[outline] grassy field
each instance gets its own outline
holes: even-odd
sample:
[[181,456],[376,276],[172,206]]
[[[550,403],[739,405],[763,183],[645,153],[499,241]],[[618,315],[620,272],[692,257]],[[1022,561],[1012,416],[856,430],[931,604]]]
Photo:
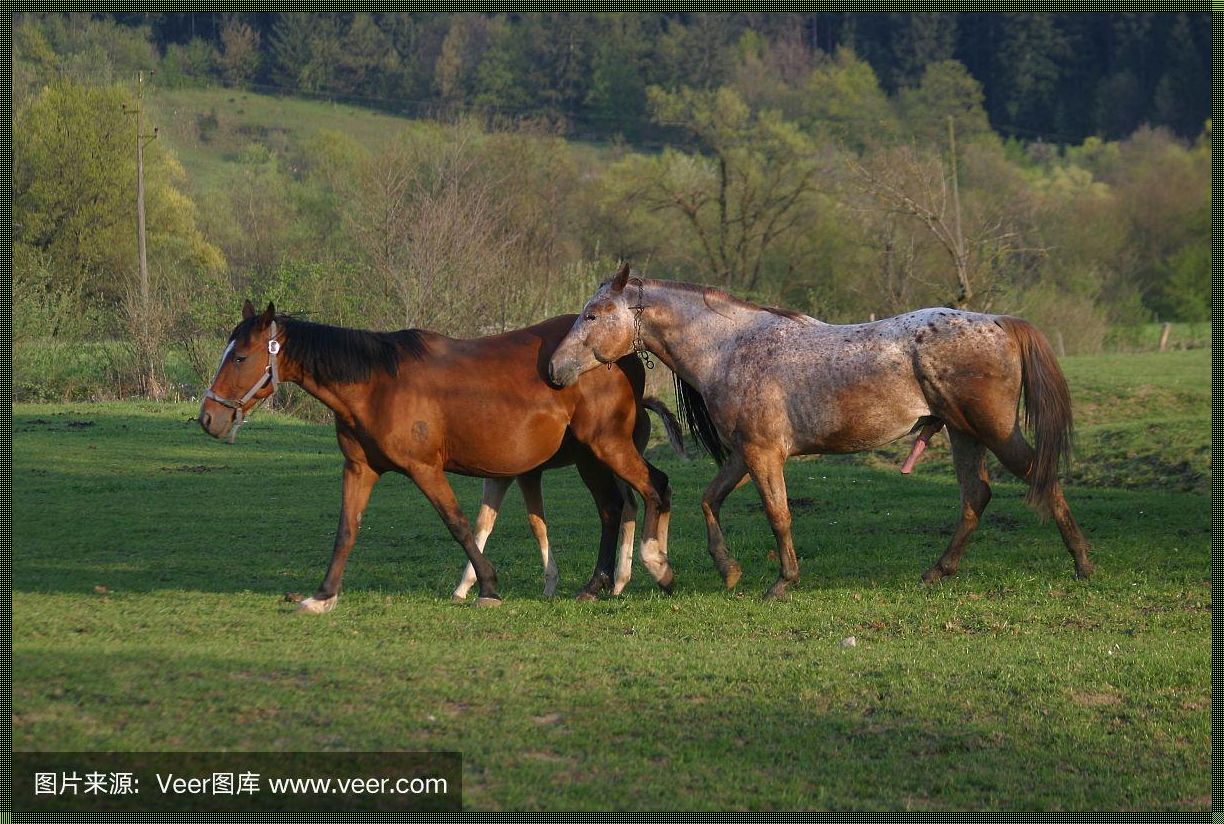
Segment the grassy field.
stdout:
[[[852,458],[791,461],[788,473],[803,580],[787,603],[764,604],[758,596],[776,575],[771,536],[751,487],[729,498],[723,521],[746,574],[738,592],[726,594],[705,552],[698,500],[714,468],[708,458],[687,463],[657,449],[652,458],[672,476],[676,504],[671,546],[679,587],[670,599],[655,591],[640,568],[625,597],[590,603],[541,598],[541,569],[515,492],[488,546],[507,601],[496,611],[448,603],[463,557],[418,491],[402,478],[386,477],[375,491],[336,612],[316,618],[295,614],[285,592],[311,593],[327,564],[338,505],[339,458],[330,428],[258,413],[233,446],[209,440],[193,422],[193,406],[132,403],[17,406],[14,411],[13,734],[17,750],[461,750],[466,804],[471,809],[1210,809],[1209,354],[1201,351],[1067,360],[1080,417],[1080,451],[1068,499],[1096,549],[1097,577],[1079,583],[1054,528],[1024,509],[1020,485],[1003,480],[958,575],[933,588],[917,582],[947,541],[959,507],[941,438],[912,477],[902,477],[889,450]],[[571,470],[547,475],[544,488],[565,593],[577,590],[594,563],[595,513]],[[480,482],[456,478],[459,498],[475,510]]]

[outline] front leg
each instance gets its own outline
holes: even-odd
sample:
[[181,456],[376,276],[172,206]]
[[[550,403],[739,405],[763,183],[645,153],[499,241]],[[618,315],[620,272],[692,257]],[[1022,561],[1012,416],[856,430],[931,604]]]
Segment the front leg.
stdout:
[[324,579],[315,595],[300,602],[299,611],[314,614],[329,612],[335,607],[347,558],[355,542],[363,513],[368,501],[372,488],[380,475],[362,460],[348,458],[345,463],[342,484],[342,505],[331,561]]
[[454,538],[463,548],[476,574],[480,594],[476,602],[477,607],[487,607],[500,605],[501,599],[496,590],[497,580],[493,567],[477,546],[468,521],[459,506],[453,490],[440,466],[417,465],[409,469],[410,477],[438,512]]

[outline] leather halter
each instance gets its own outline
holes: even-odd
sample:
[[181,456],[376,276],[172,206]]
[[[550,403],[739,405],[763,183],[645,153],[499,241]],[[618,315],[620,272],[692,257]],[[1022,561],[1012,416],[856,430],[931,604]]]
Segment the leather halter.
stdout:
[[655,365],[644,343],[641,330],[642,320],[642,313],[646,307],[643,305],[644,281],[640,278],[635,278],[638,289],[638,300],[637,305],[629,307],[634,313],[633,327],[634,331],[632,344],[634,354],[638,355],[647,369],[654,369]]
[[277,323],[273,320],[269,327],[269,337],[267,343],[268,363],[260,379],[238,400],[223,397],[214,392],[211,386],[204,392],[204,398],[213,400],[221,405],[235,410],[235,418],[229,430],[228,442],[233,443],[239,428],[244,424],[246,411],[252,411],[267,397],[261,399],[249,410],[243,408],[260,390],[270,383],[274,392],[280,383],[277,358],[281,345],[277,338]]

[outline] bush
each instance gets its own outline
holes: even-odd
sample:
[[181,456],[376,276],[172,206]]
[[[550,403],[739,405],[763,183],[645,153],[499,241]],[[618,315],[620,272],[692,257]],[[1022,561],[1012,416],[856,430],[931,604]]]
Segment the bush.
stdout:
[[1060,355],[1088,354],[1101,352],[1107,335],[1108,325],[1104,314],[1090,298],[1063,292],[1044,284],[1028,291],[1022,297],[1022,311],[1016,312],[1042,330]]

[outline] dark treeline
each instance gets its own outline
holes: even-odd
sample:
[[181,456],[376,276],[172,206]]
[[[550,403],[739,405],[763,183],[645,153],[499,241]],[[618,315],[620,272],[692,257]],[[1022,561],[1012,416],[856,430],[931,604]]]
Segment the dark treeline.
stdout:
[[962,63],[983,88],[991,128],[1005,136],[1075,144],[1090,135],[1119,139],[1142,125],[1164,126],[1186,139],[1197,135],[1209,114],[1211,37],[1208,11],[1189,13],[533,13],[529,14],[355,13],[122,13],[109,15],[125,25],[147,27],[181,82],[216,80],[298,93],[330,95],[413,115],[438,107],[482,107],[556,119],[576,134],[641,138],[650,136],[647,87],[711,89],[730,83],[745,51],[756,50],[766,55],[765,65],[784,80],[801,78],[813,63],[846,47],[868,62],[889,94],[918,83],[927,65],[949,59]]

